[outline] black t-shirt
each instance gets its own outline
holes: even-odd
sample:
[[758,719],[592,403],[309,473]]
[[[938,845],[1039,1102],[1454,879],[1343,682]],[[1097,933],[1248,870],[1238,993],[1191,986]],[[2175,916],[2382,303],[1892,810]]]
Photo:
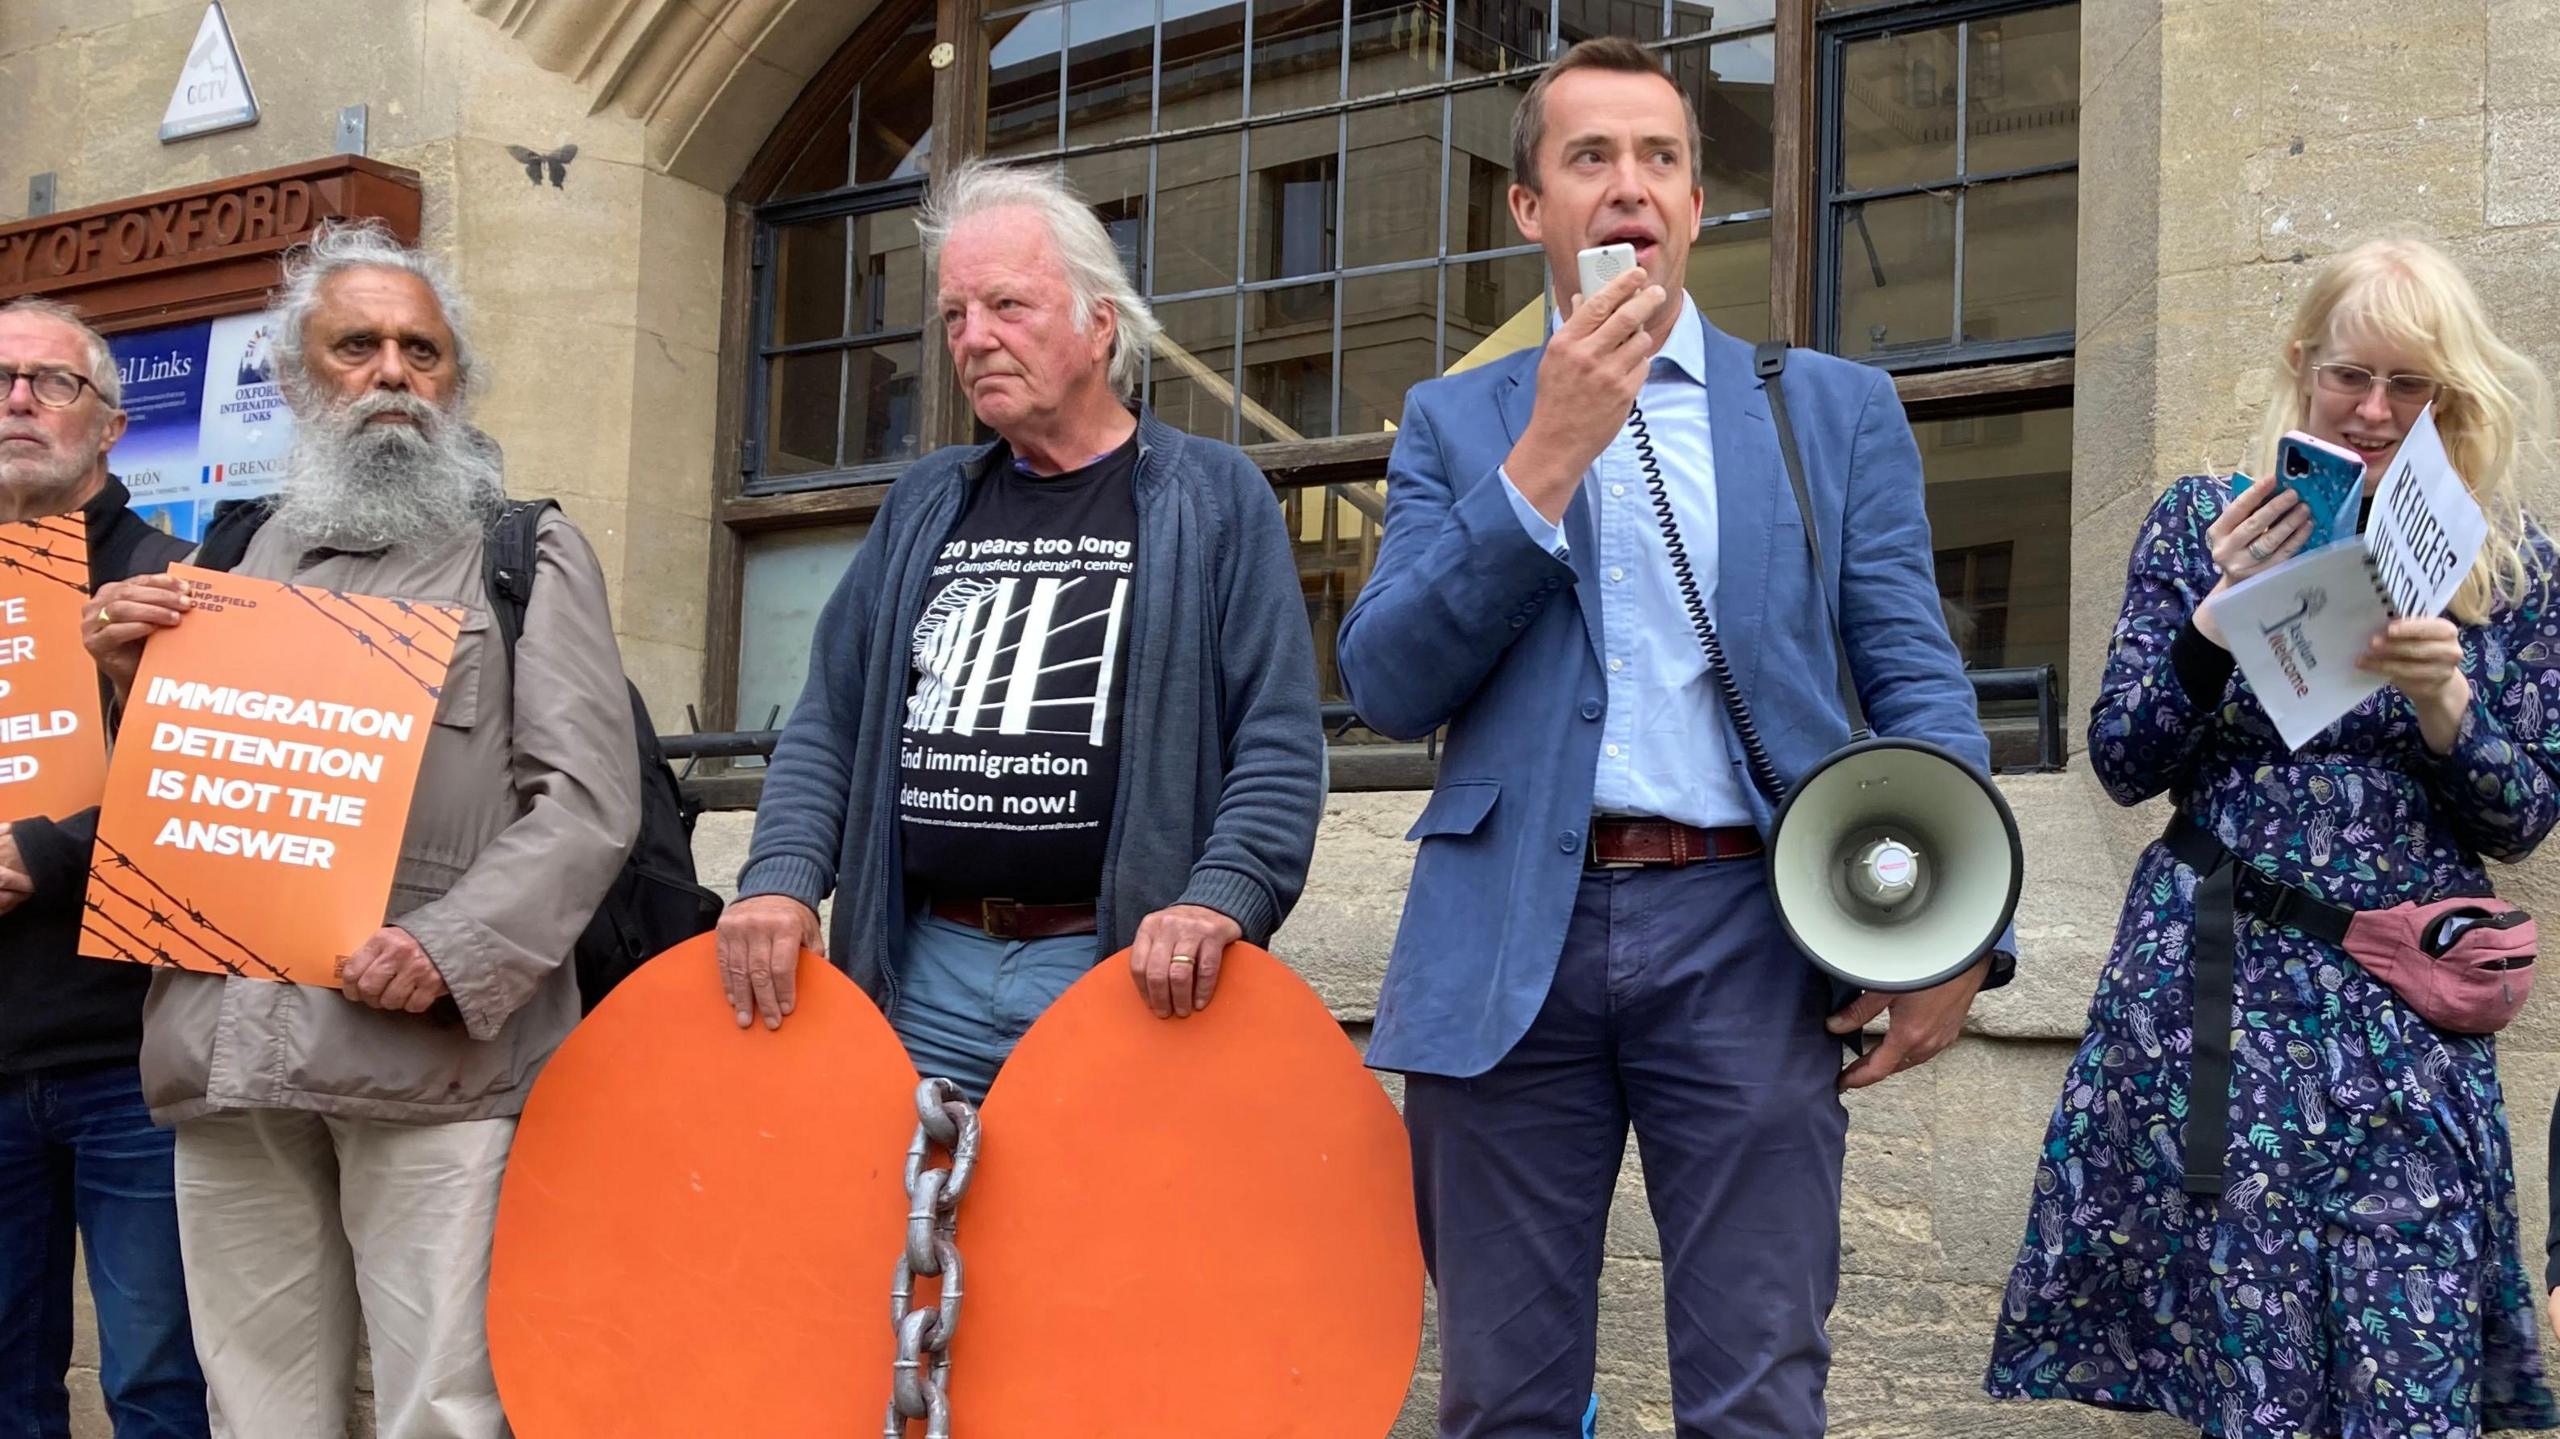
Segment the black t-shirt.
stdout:
[[910,650],[910,689],[902,735],[899,813],[905,873],[925,894],[944,899],[1008,898],[1033,903],[1072,903],[1096,898],[1116,790],[1137,522],[1132,485],[1137,449],[1134,433],[1126,444],[1081,469],[1044,479],[1001,465],[980,483],[936,563]]

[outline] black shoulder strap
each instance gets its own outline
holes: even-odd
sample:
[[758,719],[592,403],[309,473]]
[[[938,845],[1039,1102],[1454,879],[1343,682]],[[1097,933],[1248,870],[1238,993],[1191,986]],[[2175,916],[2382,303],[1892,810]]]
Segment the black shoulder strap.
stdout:
[[547,499],[510,501],[489,526],[484,547],[484,582],[510,665],[521,635],[534,587],[539,527],[546,514],[557,507],[555,500]]
[[1824,612],[1825,626],[1832,634],[1839,694],[1854,742],[1872,737],[1872,730],[1862,707],[1849,663],[1847,649],[1831,607],[1823,578],[1825,569],[1816,517],[1803,471],[1804,466],[1793,429],[1782,381],[1788,346],[1783,340],[1761,341],[1754,349],[1754,374],[1763,381],[1781,453],[1813,564],[1814,593]]
[[220,506],[199,543],[193,563],[202,568],[227,572],[236,568],[243,559],[254,537],[273,512],[273,503],[266,499],[226,502]]

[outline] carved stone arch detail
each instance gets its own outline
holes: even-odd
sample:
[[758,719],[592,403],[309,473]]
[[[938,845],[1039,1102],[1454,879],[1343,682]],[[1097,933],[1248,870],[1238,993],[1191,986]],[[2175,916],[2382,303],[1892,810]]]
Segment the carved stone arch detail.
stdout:
[[874,0],[463,0],[473,11],[498,27],[544,68],[567,77],[589,94],[592,114],[611,109],[643,123],[651,166],[719,193],[727,192],[795,99],[874,7]]

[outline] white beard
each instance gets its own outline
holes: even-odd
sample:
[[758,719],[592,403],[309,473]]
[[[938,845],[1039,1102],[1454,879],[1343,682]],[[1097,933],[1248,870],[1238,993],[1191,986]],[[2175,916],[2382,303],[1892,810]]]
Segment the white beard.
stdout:
[[[0,523],[69,512],[72,500],[92,473],[94,461],[77,452],[0,460]],[[94,453],[94,441],[85,448]]]
[[[463,423],[459,415],[401,391],[373,391],[353,401],[301,410],[273,520],[304,545],[359,552],[436,543],[479,528],[504,505],[503,476],[496,448]],[[410,425],[367,423],[384,413],[405,415]]]

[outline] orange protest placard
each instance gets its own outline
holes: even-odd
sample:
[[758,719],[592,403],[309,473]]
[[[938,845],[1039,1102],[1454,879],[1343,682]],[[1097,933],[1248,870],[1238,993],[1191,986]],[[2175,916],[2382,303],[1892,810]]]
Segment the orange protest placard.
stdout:
[[916,1123],[916,1073],[877,1007],[814,952],[800,956],[796,1010],[779,1031],[740,1030],[723,999],[712,934],[669,950],[621,983],[552,1056],[522,1112],[499,1205],[486,1311],[491,1360],[512,1431],[522,1439],[704,1439],[708,1436],[832,1436],[880,1433],[895,1345],[886,1320],[888,1283],[906,1229],[903,1160]]
[[1376,1439],[1393,1429],[1419,1355],[1424,1285],[1406,1133],[1394,1107],[1319,996],[1287,966],[1251,944],[1227,945],[1213,1004],[1186,1020],[1158,1020],[1132,989],[1126,951],[1096,966],[1041,1016],[1002,1067],[984,1107],[976,1178],[962,1205],[958,1240],[967,1260],[967,1305],[951,1350],[954,1435],[1110,1436],[1114,1439]]
[[0,525],[0,818],[63,817],[99,802],[106,771],[106,752],[97,669],[80,642],[80,611],[88,595],[88,557],[84,523],[77,514]]
[[334,987],[339,963],[381,925],[430,723],[464,615],[455,607],[357,595],[177,566],[197,607],[184,622],[150,640],[126,708],[107,778],[83,922],[83,955]]
[[[1005,1066],[984,1109],[975,1172],[956,1215],[967,1302],[955,1306],[950,1433],[999,1439],[1378,1439],[1395,1424],[1419,1353],[1424,1285],[1406,1143],[1395,1109],[1314,991],[1265,951],[1231,944],[1214,1004],[1190,1020],[1157,1021],[1131,988],[1124,956],[1099,964],[1039,1019]],[[623,982],[563,1044],[536,1084],[517,1129],[498,1212],[487,1308],[490,1356],[510,1422],[520,1439],[682,1439],[883,1433],[895,1353],[888,1298],[910,1204],[903,1166],[916,1128],[916,1073],[879,1010],[814,952],[799,956],[797,1009],[778,1031],[738,1029],[722,996],[712,935],[673,948]],[[919,1278],[912,1304],[937,1307],[941,1281]]]

